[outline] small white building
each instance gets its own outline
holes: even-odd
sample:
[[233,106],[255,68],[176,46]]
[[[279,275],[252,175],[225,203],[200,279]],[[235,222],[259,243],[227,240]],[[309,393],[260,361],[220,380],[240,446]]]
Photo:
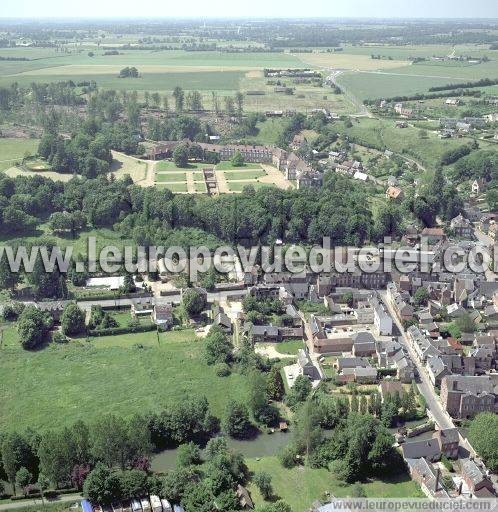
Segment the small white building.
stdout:
[[384,307],[379,301],[374,306],[374,324],[379,335],[384,336],[391,336],[393,331],[393,322],[391,317]]

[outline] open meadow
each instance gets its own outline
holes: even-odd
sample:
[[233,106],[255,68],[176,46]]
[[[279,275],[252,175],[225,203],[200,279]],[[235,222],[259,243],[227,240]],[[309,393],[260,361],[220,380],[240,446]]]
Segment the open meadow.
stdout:
[[177,400],[183,400],[190,396],[206,395],[214,415],[220,415],[228,399],[246,399],[246,378],[236,373],[226,378],[217,377],[214,368],[205,363],[203,357],[203,341],[190,330],[161,333],[152,332],[75,340],[66,345],[51,345],[35,352],[24,351],[19,344],[16,331],[10,325],[4,330],[0,352],[0,428],[46,428],[70,424],[79,419],[93,422],[101,413],[112,413],[125,417],[140,413],[163,409]]
[[[299,512],[308,509],[315,500],[329,496],[346,497],[351,495],[352,486],[345,484],[337,479],[332,472],[324,468],[316,469],[300,466],[290,469],[283,468],[277,457],[268,456],[257,459],[247,459],[248,468],[254,472],[266,472],[272,476],[272,483],[275,495],[289,503],[293,511]],[[400,471],[397,477],[383,480],[371,480],[361,485],[367,497],[406,498],[423,496],[417,484],[409,478],[407,473]],[[262,505],[264,502],[256,486],[252,482],[249,489],[254,500],[257,505]]]
[[433,170],[440,163],[441,157],[446,151],[457,148],[471,139],[450,139],[441,141],[436,133],[426,132],[426,138],[421,138],[421,130],[412,126],[397,129],[395,120],[385,119],[363,119],[354,120],[352,128],[346,128],[343,123],[337,123],[338,133],[344,133],[350,136],[354,142],[383,151],[387,149],[417,162],[422,166]]
[[39,141],[35,139],[0,138],[0,171],[8,169],[18,163],[28,154],[32,155],[36,153]]

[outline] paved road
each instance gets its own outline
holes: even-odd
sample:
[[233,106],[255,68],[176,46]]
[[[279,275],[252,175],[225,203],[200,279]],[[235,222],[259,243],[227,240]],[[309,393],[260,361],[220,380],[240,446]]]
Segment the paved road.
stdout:
[[402,325],[395,315],[394,309],[388,300],[386,291],[380,291],[379,294],[382,300],[388,309],[401,335],[401,339],[418,371],[420,379],[417,383],[418,389],[426,401],[428,409],[439,427],[443,429],[455,427],[452,419],[444,410],[440,402],[423,364],[419,361]]
[[[25,500],[18,500],[13,502],[7,503],[0,503],[0,511],[5,511],[17,509],[34,506],[39,506],[41,511],[43,510],[42,499],[27,499]],[[82,496],[79,494],[67,494],[59,496],[57,499],[51,500],[45,500],[44,504],[63,503],[74,503],[82,501]]]

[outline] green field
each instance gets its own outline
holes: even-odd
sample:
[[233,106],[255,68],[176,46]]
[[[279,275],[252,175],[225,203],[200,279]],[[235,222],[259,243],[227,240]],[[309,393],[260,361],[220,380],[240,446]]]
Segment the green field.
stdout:
[[176,170],[185,172],[187,168],[188,169],[195,169],[212,168],[213,166],[209,164],[202,163],[196,162],[190,162],[186,168],[182,168],[177,166],[173,161],[164,160],[156,163],[156,172],[172,171]]
[[428,92],[429,88],[443,85],[489,78],[494,79],[498,78],[498,60],[477,64],[469,64],[465,62],[424,62],[383,71],[365,72],[349,72],[342,75],[338,78],[338,83],[344,87],[361,100],[385,98]]
[[[89,56],[87,51],[60,54],[52,50],[41,51],[37,49],[25,48],[13,52],[8,49],[0,51],[0,56],[19,56],[37,60],[21,61],[0,61],[0,85],[9,85],[15,81],[23,87],[35,82],[49,82],[71,80],[75,82],[94,80],[101,88],[121,90],[154,91],[171,91],[177,86],[192,90],[209,90],[229,91],[238,90],[241,80],[247,71],[269,67],[299,67],[303,65],[299,59],[289,54],[275,53],[253,53],[237,54],[217,52],[159,51],[146,50],[134,51],[123,51],[118,55],[104,56],[102,50],[92,49],[94,56]],[[119,70],[126,66],[135,66],[141,74],[141,78],[118,78]]]
[[[289,504],[294,512],[301,512],[309,509],[314,501],[321,498],[326,500],[325,492],[328,491],[332,496],[345,497],[351,494],[351,486],[337,480],[331,472],[326,469],[313,469],[302,466],[290,469],[283,468],[276,457],[264,457],[259,460],[250,459],[246,461],[250,470],[254,472],[264,471],[271,475],[275,494]],[[385,480],[372,480],[362,485],[367,497],[405,498],[414,497],[424,497],[417,484],[411,480],[408,474],[400,469],[397,479]],[[255,485],[251,484],[249,488],[253,499],[257,505],[262,505],[263,501],[260,494]]]
[[232,170],[257,169],[261,169],[261,165],[257,163],[246,162],[243,166],[236,167],[230,162],[232,161],[223,161],[216,165],[215,169],[218,170],[225,170],[223,171]]
[[203,182],[196,182],[194,183],[195,191],[198,193],[207,193],[207,188],[205,183]]
[[26,153],[33,155],[37,152],[39,140],[35,139],[26,139],[4,138],[0,138],[0,171],[7,169],[13,166],[18,162],[22,160]]
[[249,170],[245,171],[224,171],[224,175],[227,181],[235,180],[252,179],[256,179],[266,175],[266,172],[262,170]]
[[156,181],[159,182],[185,182],[186,180],[186,174],[183,172],[173,172],[171,173],[157,173],[156,176]]
[[282,354],[292,354],[294,355],[298,353],[298,350],[304,348],[304,344],[302,340],[294,340],[290,341],[286,341],[275,344],[276,351]]
[[76,82],[89,81],[95,81],[100,88],[107,89],[135,91],[171,91],[177,86],[187,89],[205,91],[217,90],[222,91],[231,91],[238,90],[241,78],[245,76],[243,72],[222,70],[218,71],[180,72],[153,72],[143,73],[140,78],[118,78],[119,70],[106,73],[94,73],[86,71],[87,67],[82,67],[80,73],[75,73],[74,70],[61,68],[51,68],[59,73],[25,74],[0,77],[0,86],[10,85],[13,81],[13,76],[19,85],[25,87],[34,82],[42,83],[72,80]]
[[113,413],[124,416],[167,408],[173,402],[194,395],[204,395],[208,398],[214,414],[220,415],[227,400],[245,398],[246,390],[245,378],[237,373],[225,378],[216,377],[214,368],[206,365],[203,360],[203,341],[195,337],[192,331],[174,331],[160,334],[158,343],[156,332],[97,338],[91,338],[90,343],[84,339],[59,346],[51,345],[39,351],[31,352],[23,351],[18,343],[14,328],[9,327],[4,334],[4,343],[0,353],[0,372],[2,376],[0,390],[0,428],[14,428],[21,430],[29,426],[33,428],[55,427],[81,419],[91,421],[104,413]]

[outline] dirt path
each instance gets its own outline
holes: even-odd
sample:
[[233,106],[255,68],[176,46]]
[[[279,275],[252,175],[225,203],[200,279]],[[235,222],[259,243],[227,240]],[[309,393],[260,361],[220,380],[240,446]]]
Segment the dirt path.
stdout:
[[196,192],[193,176],[193,174],[192,172],[188,172],[186,173],[187,193],[191,194],[195,194]]
[[146,161],[147,166],[145,179],[138,182],[136,183],[139,185],[143,187],[154,186],[155,184],[155,176],[156,162],[154,161]]
[[261,164],[262,168],[264,169],[267,174],[257,180],[262,183],[275,184],[278,188],[285,189],[294,188],[293,183],[286,179],[283,173],[274,167],[270,165],[265,164]]
[[261,355],[266,356],[270,358],[296,358],[296,356],[292,354],[281,353],[277,351],[274,345],[270,344],[261,344],[259,343],[255,345],[255,352]]
[[226,179],[223,171],[215,170],[215,174],[217,182],[218,193],[232,193],[232,191],[230,191],[228,183]]

